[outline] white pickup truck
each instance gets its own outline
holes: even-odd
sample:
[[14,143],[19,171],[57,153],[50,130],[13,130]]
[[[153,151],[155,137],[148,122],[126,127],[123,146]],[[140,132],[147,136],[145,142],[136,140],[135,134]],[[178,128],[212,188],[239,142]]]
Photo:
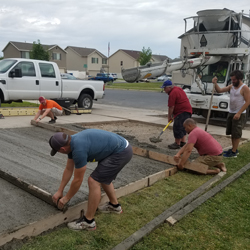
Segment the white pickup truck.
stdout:
[[62,102],[64,100],[70,100],[73,104],[78,103],[78,107],[89,109],[93,106],[93,100],[95,100],[103,98],[105,85],[103,81],[76,80],[61,79],[61,75],[57,64],[53,62],[18,58],[8,58],[0,61],[0,103],[11,103],[12,101],[31,100],[38,100],[39,96],[43,96],[48,99],[58,100]]

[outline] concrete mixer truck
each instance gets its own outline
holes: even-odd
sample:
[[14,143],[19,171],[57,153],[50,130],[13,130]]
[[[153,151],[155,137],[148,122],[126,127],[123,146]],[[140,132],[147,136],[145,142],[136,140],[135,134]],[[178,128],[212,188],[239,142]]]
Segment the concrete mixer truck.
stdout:
[[[126,69],[122,69],[122,76],[128,82],[133,82],[151,76],[156,77],[165,73],[170,75],[173,71],[177,71],[183,76],[182,83],[186,81],[186,85],[190,85],[185,90],[193,109],[193,113],[207,117],[209,108],[211,107],[210,117],[226,117],[229,106],[229,93],[214,93],[211,105],[210,102],[213,91],[213,87],[212,78],[216,75],[218,78],[218,83],[220,87],[224,87],[230,84],[230,73],[234,70],[238,69],[243,71],[244,75],[244,83],[250,87],[250,16],[243,13],[237,13],[231,10],[225,9],[214,9],[212,10],[206,10],[198,11],[196,16],[189,17],[184,19],[185,25],[185,33],[180,36],[181,42],[181,57],[180,61],[172,62],[165,61],[161,64],[144,66],[136,68]],[[247,115],[250,112],[248,108]]]

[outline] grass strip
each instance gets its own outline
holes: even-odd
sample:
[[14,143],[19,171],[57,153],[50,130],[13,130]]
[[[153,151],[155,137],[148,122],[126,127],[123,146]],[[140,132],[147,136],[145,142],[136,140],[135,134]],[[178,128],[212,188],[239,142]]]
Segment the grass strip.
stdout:
[[8,104],[10,103],[1,103],[1,107],[0,108],[3,107],[1,108],[12,107],[39,107],[39,104],[28,102],[11,102],[13,103]]

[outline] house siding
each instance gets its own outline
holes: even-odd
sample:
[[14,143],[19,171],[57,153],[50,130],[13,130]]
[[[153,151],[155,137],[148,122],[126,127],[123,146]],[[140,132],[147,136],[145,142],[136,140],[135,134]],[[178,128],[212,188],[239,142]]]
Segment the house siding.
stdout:
[[5,49],[3,53],[4,58],[21,58],[21,52],[17,49],[11,44],[8,44],[8,45]]
[[[122,67],[125,68],[125,69],[130,68],[137,67],[139,66],[139,62],[134,58],[130,56],[121,50],[119,50],[111,56],[110,57],[108,60],[109,64],[109,72],[115,73],[118,74],[118,77],[121,77],[121,69]],[[121,67],[121,60],[123,63],[123,65]]]
[[[65,71],[66,71],[66,55],[67,53],[60,48],[56,46],[50,50],[49,51],[50,57],[50,61],[57,63],[57,64],[59,68],[62,72]],[[61,55],[61,60],[53,60],[52,55],[54,53],[60,53]]]
[[84,66],[84,64],[87,64],[87,59],[83,57],[82,57],[73,50],[70,48],[68,48],[64,50],[68,51],[67,52],[67,61],[66,66],[67,64],[67,70],[82,71],[88,71],[88,68],[85,69]]
[[[95,75],[100,72],[101,69],[103,65],[102,62],[102,58],[98,53],[94,52],[90,54],[87,59],[88,71],[89,75]],[[92,63],[92,58],[98,58],[98,63]]]

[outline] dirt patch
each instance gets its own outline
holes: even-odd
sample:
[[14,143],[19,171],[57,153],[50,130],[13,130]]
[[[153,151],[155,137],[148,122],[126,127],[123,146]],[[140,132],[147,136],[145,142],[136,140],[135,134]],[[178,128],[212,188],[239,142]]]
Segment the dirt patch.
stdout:
[[[128,140],[132,144],[130,145],[136,146],[154,151],[160,152],[169,155],[175,155],[178,150],[172,150],[168,149],[168,145],[174,143],[174,138],[172,128],[168,127],[161,136],[162,141],[157,143],[150,142],[150,138],[154,137],[158,137],[162,130],[163,130],[164,126],[154,125],[144,123],[127,121],[125,122],[117,122],[105,124],[106,123],[100,124],[101,123],[88,125],[89,124],[68,124],[63,126],[69,129],[76,131],[80,131],[84,129],[94,128],[108,131],[116,133],[122,136]],[[223,148],[229,147],[231,144],[231,138],[226,136],[214,135],[212,136],[221,144]],[[198,156],[198,152],[194,149],[190,159],[192,159]]]

